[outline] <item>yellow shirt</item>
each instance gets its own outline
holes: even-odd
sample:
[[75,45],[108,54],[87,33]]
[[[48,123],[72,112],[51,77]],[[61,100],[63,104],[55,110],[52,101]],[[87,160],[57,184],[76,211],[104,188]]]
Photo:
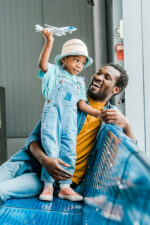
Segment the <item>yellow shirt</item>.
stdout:
[[[77,136],[76,154],[77,154],[75,169],[75,172],[73,176],[72,181],[77,184],[81,184],[80,183],[82,180],[85,173],[89,154],[94,144],[95,139],[101,123],[100,119],[97,118],[90,115],[87,115],[85,122],[82,128]],[[90,105],[94,108],[99,110],[103,109],[106,103],[100,103],[95,101],[88,96],[88,98]]]

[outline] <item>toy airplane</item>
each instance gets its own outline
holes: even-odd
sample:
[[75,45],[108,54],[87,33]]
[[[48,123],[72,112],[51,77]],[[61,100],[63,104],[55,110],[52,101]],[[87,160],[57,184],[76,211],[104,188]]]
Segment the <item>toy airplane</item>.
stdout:
[[[77,30],[77,28],[73,26],[63,27],[60,28],[52,26],[45,24],[46,27],[52,32],[53,32],[54,35],[59,36],[66,35],[66,33],[72,33],[72,32]],[[36,32],[41,32],[43,29],[43,27],[37,24],[36,26],[35,24],[35,28]]]

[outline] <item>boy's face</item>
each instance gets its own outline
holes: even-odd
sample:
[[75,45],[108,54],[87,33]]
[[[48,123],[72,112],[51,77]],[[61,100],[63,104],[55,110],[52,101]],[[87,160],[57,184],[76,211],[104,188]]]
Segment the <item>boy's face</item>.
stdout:
[[69,56],[65,57],[62,59],[61,60],[61,61],[63,65],[63,69],[64,69],[73,75],[77,75],[78,74],[83,70],[84,66],[86,63],[87,58],[85,56],[79,55],[80,56],[76,55],[74,56]]

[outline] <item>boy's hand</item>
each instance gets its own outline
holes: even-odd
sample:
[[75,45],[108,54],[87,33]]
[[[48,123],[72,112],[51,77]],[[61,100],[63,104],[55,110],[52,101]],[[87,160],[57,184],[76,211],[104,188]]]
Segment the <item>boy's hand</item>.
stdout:
[[49,31],[49,29],[48,28],[44,28],[42,31],[42,33],[45,39],[49,42],[53,42],[54,40],[53,33]]

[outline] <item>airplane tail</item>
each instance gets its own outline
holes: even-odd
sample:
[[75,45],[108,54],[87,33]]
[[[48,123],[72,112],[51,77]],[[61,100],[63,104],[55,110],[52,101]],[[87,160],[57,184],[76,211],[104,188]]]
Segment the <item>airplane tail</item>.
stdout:
[[37,24],[35,26],[35,31],[37,32],[41,32],[43,29],[43,27]]

